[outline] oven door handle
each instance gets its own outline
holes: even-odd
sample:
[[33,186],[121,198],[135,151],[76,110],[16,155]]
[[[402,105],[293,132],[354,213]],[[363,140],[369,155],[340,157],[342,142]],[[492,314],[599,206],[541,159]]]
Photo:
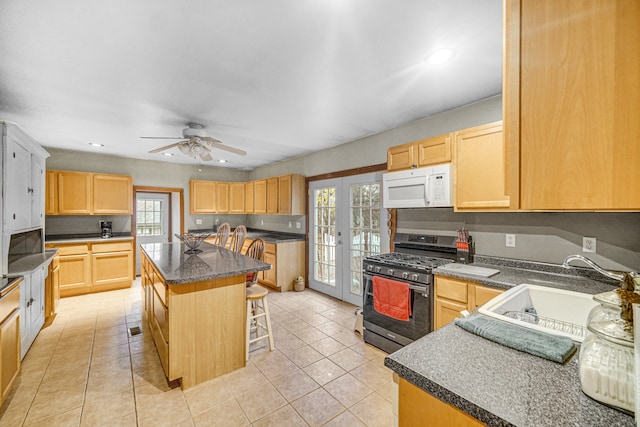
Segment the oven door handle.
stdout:
[[424,293],[428,293],[429,288],[427,287],[412,285],[410,283],[409,288],[411,290],[413,290]]

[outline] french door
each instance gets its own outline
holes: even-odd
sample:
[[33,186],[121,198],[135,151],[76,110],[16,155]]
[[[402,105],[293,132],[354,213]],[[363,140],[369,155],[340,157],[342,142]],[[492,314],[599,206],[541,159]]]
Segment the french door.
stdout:
[[369,255],[388,251],[389,245],[388,230],[386,226],[386,211],[382,207],[382,173],[377,173],[366,174],[311,182],[309,200],[309,264],[309,284],[311,288],[356,305],[362,306],[362,260]]

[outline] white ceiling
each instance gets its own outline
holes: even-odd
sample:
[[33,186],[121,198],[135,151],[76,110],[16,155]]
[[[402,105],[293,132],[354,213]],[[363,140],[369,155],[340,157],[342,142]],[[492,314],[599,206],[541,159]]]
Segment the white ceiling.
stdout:
[[[175,141],[143,139],[139,136],[180,136],[187,122],[203,123],[209,135],[249,153],[244,157],[216,150],[213,157],[228,159],[227,167],[249,169],[340,144],[500,93],[502,58],[502,0],[274,0],[264,1],[81,0],[45,1],[3,0],[0,16],[0,119],[15,121],[44,146],[184,163],[199,163],[172,148],[173,158],[147,152]],[[457,54],[449,64],[425,67],[425,55],[440,47],[454,48]],[[88,142],[102,143],[105,147],[93,148]]]

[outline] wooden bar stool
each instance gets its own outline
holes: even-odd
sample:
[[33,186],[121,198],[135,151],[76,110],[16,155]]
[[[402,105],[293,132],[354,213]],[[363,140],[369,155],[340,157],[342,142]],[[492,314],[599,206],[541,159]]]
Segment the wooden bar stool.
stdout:
[[[260,340],[268,338],[269,342],[270,350],[274,350],[273,334],[271,326],[270,318],[267,300],[268,291],[262,287],[257,285],[253,285],[246,288],[246,297],[247,305],[246,310],[247,314],[246,323],[246,360],[249,361],[249,348],[251,344]],[[252,331],[256,331],[256,337],[252,339],[251,336]],[[265,325],[260,322],[263,317]],[[267,331],[265,335],[261,335],[263,331]]]

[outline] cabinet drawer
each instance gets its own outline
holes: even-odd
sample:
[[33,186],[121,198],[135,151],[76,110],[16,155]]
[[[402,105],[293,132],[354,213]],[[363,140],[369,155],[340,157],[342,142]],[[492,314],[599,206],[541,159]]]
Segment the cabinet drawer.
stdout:
[[99,243],[94,243],[92,246],[92,252],[95,253],[112,252],[131,251],[132,247],[131,242],[127,241],[125,242],[121,242]]
[[475,306],[474,308],[484,304],[485,303],[504,292],[504,290],[476,285],[472,288],[474,288],[474,296]]
[[270,253],[275,254],[277,253],[276,248],[277,247],[276,244],[270,243],[265,243],[265,253]]
[[168,310],[162,302],[160,297],[157,292],[154,292],[153,311],[153,317],[162,335],[163,340],[168,343],[169,341],[169,315]]
[[161,301],[163,305],[168,306],[167,301],[167,294],[168,290],[165,284],[161,281],[157,275],[156,274],[154,279],[153,284],[156,295],[157,294]]
[[453,279],[438,277],[436,280],[436,296],[456,301],[463,303],[467,303],[468,298],[467,293],[467,283]]
[[16,309],[20,307],[20,285],[18,284],[13,290],[6,295],[0,299],[0,323],[6,318]]
[[88,244],[79,244],[77,245],[73,245],[55,246],[58,250],[57,256],[71,255],[75,255],[86,254],[89,252],[89,248]]

